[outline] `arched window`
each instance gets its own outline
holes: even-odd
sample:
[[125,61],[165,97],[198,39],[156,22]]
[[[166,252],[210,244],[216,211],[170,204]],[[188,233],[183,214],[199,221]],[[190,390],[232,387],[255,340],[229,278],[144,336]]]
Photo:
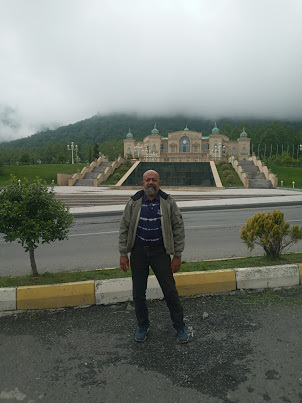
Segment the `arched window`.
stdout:
[[131,150],[130,147],[128,147],[127,152],[127,154],[131,154]]
[[232,149],[232,154],[235,155],[237,154],[237,151],[235,147]]
[[243,147],[242,150],[242,154],[247,154],[246,147]]
[[157,151],[156,150],[156,145],[154,143],[153,148],[153,152]]
[[190,141],[188,137],[186,136],[184,136],[180,139],[179,144],[179,151],[184,153],[186,152],[190,152]]

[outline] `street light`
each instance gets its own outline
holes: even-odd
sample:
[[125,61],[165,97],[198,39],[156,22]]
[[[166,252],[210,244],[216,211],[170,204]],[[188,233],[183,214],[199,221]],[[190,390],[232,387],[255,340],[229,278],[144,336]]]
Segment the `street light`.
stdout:
[[76,161],[77,159],[78,146],[73,144],[75,143],[73,142],[72,141],[70,147],[68,144],[67,146],[67,150],[70,151],[71,151],[72,155],[72,164],[74,164],[74,156],[73,152],[75,151],[76,155]]

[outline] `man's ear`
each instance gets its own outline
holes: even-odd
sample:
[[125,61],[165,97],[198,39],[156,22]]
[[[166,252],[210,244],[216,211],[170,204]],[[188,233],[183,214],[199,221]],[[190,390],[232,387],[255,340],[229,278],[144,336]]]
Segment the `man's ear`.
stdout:
[[142,181],[141,184],[142,188],[144,185],[144,181]]
[[162,183],[160,180],[159,183],[160,187]]

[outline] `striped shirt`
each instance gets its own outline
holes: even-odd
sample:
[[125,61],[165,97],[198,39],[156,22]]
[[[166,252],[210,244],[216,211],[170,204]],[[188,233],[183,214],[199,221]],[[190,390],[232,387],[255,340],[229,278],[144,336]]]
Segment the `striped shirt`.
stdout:
[[147,246],[158,246],[163,245],[163,240],[161,224],[160,199],[158,193],[153,200],[148,199],[148,198],[144,193],[142,201],[141,212],[136,235],[136,242],[142,245]]

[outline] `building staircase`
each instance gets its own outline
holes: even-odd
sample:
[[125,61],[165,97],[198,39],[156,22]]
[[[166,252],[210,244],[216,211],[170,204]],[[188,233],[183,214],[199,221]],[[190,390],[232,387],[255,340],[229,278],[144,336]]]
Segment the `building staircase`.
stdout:
[[260,172],[259,168],[258,167],[254,165],[253,161],[248,160],[244,160],[239,162],[239,166],[241,166],[243,170],[243,171],[248,177],[248,188],[273,188],[271,181],[266,179],[264,173]]
[[89,173],[85,173],[87,174],[83,177],[85,178],[80,179],[75,182],[74,186],[94,186],[94,179],[100,174],[104,172],[106,168],[110,166],[112,164],[112,160],[111,162],[103,162],[98,166],[93,169],[94,170]]

